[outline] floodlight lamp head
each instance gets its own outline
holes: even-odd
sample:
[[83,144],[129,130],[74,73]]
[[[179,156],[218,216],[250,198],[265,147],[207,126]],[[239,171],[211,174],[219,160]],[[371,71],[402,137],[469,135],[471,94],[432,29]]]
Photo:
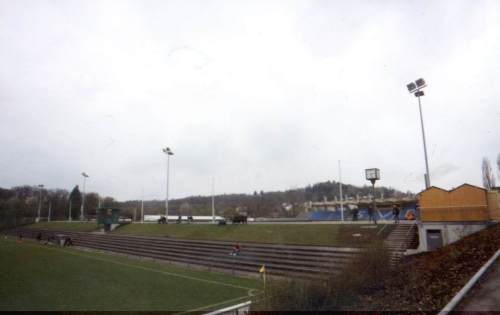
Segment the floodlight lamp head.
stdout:
[[38,186],[39,188],[43,188],[45,186],[43,184],[39,184]]
[[172,150],[168,147],[164,148],[163,151],[164,153],[169,155],[173,155],[173,154]]
[[82,172],[82,176],[86,177],[86,178],[90,176],[88,175],[84,172]]
[[415,90],[416,90],[417,87],[415,83],[412,82],[412,83],[407,84],[407,88],[410,93],[411,93]]
[[377,168],[373,168],[369,169],[365,169],[365,171],[366,179],[372,182],[372,183],[375,181],[380,179],[380,170]]
[[422,87],[426,86],[426,83],[424,79],[423,78],[419,78],[419,79],[415,81],[416,84],[418,88],[422,88]]

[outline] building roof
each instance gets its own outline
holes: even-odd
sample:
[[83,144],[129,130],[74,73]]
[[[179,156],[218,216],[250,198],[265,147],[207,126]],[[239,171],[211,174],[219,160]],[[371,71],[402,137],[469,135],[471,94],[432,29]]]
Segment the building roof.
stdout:
[[468,186],[473,188],[478,189],[485,191],[487,190],[483,188],[478,186],[473,185],[466,183],[463,184],[450,190],[447,190],[436,186],[432,186],[418,193],[417,195],[419,195],[431,189],[438,189],[447,192],[451,192],[465,186]]

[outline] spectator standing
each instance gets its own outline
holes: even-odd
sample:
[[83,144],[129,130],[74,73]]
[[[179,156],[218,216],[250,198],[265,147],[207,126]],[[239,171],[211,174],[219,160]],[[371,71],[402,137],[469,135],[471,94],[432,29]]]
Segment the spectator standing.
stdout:
[[393,213],[395,224],[399,224],[400,222],[399,217],[400,213],[400,209],[397,205],[393,205]]
[[356,208],[352,210],[352,216],[353,214],[352,221],[358,221],[358,210],[359,212],[358,208]]
[[372,206],[370,204],[368,207],[369,222],[373,221],[376,225],[377,224],[376,215],[374,210]]

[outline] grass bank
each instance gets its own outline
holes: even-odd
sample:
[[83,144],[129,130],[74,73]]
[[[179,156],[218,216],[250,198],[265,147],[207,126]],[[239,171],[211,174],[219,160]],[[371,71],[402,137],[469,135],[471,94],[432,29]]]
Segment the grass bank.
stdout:
[[23,228],[39,229],[58,230],[67,231],[90,232],[97,230],[97,226],[96,222],[67,222],[58,221],[54,222],[41,222],[23,226]]
[[375,241],[383,240],[392,230],[393,226],[375,225],[330,224],[256,224],[219,226],[207,224],[170,224],[166,225],[154,224],[130,224],[115,230],[114,234],[169,237],[186,239],[209,240],[217,240],[285,244],[343,246],[361,246],[368,245]]
[[25,241],[19,243],[12,239],[0,239],[0,311],[102,311],[117,310],[140,311],[168,311],[211,310],[248,299],[249,293],[261,287],[260,283],[252,279],[238,278],[224,275],[184,269],[172,266],[117,256],[42,245],[32,241]]

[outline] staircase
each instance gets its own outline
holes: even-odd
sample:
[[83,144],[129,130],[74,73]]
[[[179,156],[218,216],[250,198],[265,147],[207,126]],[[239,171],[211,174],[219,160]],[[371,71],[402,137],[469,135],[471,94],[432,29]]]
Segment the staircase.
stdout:
[[389,235],[384,242],[386,247],[391,251],[391,256],[390,260],[391,264],[397,264],[400,260],[404,254],[407,249],[414,249],[418,247],[418,230],[416,224],[398,224]]

